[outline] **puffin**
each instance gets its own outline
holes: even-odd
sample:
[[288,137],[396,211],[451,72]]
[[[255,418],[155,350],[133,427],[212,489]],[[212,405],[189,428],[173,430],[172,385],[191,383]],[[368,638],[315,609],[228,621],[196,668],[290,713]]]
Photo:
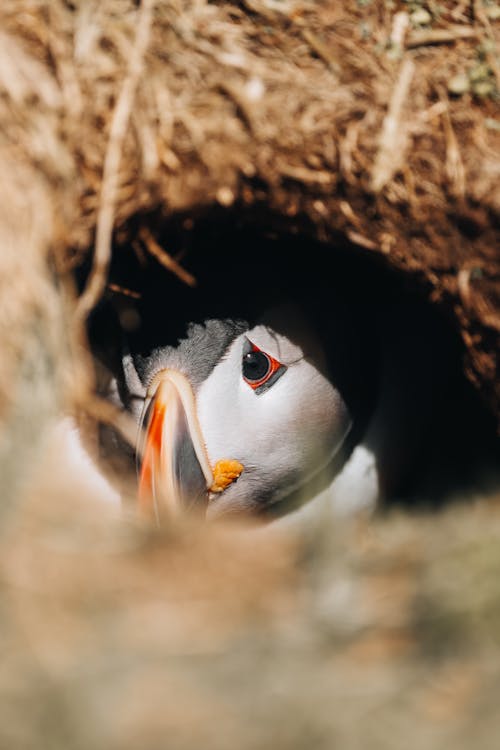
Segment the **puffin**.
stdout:
[[354,417],[345,398],[332,379],[319,343],[295,309],[286,306],[266,312],[254,326],[247,320],[213,319],[188,325],[186,336],[172,346],[156,346],[146,356],[127,352],[123,357],[123,367],[117,389],[139,426],[139,436],[135,451],[138,465],[138,491],[140,508],[160,522],[164,516],[177,514],[184,509],[201,509],[209,519],[227,515],[264,515],[281,505],[319,476],[339,457],[353,426]]
[[[203,255],[208,235],[204,226],[197,273],[204,281],[195,292],[155,274],[148,273],[141,300],[118,309],[116,302],[95,320],[94,331],[101,342],[93,349],[105,372],[99,391],[132,416],[137,425],[137,443],[130,447],[110,427],[101,427],[101,453],[106,466],[116,463],[114,474],[127,495],[136,486],[139,510],[159,524],[184,512],[198,513],[209,520],[231,517],[278,519],[302,508],[327,504],[343,515],[377,508],[388,499],[406,497],[434,452],[435,464],[441,465],[446,446],[435,427],[451,389],[451,372],[455,363],[443,333],[443,325],[418,299],[412,300],[398,278],[391,287],[376,270],[362,275],[356,258],[349,272],[350,258],[333,273],[318,276],[313,265],[304,266],[303,245],[294,256],[291,241],[266,245],[257,238],[240,236],[238,256],[230,241],[219,263]],[[431,488],[436,482],[435,472],[426,469]],[[214,244],[220,245],[220,227]],[[451,468],[456,472],[454,453]]]
[[[137,441],[132,451],[122,444],[120,450],[135,463],[139,509],[159,524],[186,511],[202,513],[209,520],[232,516],[273,520],[319,498],[326,499],[340,514],[375,508],[382,494],[397,480],[403,463],[397,431],[408,418],[408,409],[391,404],[389,410],[379,392],[388,376],[373,373],[381,367],[374,353],[379,344],[362,336],[341,306],[329,320],[327,331],[320,332],[311,317],[294,299],[270,307],[257,317],[208,317],[186,323],[179,337],[141,347],[124,338],[106,396],[131,414],[137,423]],[[405,450],[411,452],[406,440]]]

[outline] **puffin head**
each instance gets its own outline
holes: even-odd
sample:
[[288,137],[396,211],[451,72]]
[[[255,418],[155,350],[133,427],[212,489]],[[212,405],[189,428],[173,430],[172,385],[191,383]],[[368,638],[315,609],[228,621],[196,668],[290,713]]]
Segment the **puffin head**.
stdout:
[[243,321],[213,320],[189,328],[187,337],[175,347],[160,347],[145,356],[129,357],[124,369],[129,388],[139,392],[137,416],[142,429],[137,448],[140,504],[144,510],[159,519],[166,514],[174,514],[187,507],[198,508],[209,518],[239,514],[261,514],[294,492],[327,465],[337,453],[352,425],[347,405],[328,375],[320,346],[299,316],[287,307],[269,313],[254,327]]

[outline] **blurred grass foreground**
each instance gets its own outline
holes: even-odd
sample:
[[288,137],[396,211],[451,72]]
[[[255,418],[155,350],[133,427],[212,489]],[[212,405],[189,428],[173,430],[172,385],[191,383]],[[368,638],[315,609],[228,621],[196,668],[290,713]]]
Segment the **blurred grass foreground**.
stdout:
[[497,748],[500,729],[498,694],[500,687],[500,504],[496,498],[478,499],[434,515],[396,513],[370,521],[340,521],[327,514],[296,527],[203,526],[185,522],[160,533],[95,501],[95,493],[71,470],[65,472],[60,461],[63,449],[56,437],[49,441],[42,465],[0,544],[1,600],[0,747],[10,748],[122,750],[129,748],[307,748],[367,748]]

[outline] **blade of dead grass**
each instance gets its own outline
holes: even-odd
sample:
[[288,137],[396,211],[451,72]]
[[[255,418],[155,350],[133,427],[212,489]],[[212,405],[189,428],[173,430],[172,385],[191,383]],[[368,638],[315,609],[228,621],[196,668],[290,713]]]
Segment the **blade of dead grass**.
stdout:
[[77,319],[84,321],[101,296],[105,288],[111,255],[111,243],[114,220],[116,197],[119,182],[120,164],[124,142],[136,92],[142,73],[145,54],[149,43],[153,4],[153,0],[143,0],[138,12],[137,31],[134,45],[131,51],[128,72],[123,83],[112,118],[109,139],[104,164],[100,203],[97,220],[96,237],[92,269],[86,286],[78,301],[76,312]]
[[411,59],[407,58],[402,62],[398,78],[394,87],[389,105],[388,111],[384,119],[379,142],[379,146],[372,173],[371,186],[375,193],[380,192],[391,179],[402,162],[404,156],[406,140],[406,132],[403,122],[403,110],[415,72],[415,65]]

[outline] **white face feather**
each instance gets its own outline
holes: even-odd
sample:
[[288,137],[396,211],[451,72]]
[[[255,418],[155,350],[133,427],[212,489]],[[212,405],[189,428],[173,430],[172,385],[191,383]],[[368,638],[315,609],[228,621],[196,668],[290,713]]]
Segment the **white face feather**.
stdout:
[[[237,459],[246,468],[239,480],[213,502],[218,505],[232,509],[240,503],[243,509],[253,509],[263,502],[269,504],[279,500],[322,468],[338,450],[351,426],[351,420],[344,402],[331,383],[305,355],[300,345],[264,325],[259,325],[234,340],[228,351],[199,389],[197,396],[197,411],[209,458],[212,464],[221,459]],[[255,345],[287,367],[287,371],[267,390],[257,394],[242,376],[242,359],[244,352],[245,336]]]

